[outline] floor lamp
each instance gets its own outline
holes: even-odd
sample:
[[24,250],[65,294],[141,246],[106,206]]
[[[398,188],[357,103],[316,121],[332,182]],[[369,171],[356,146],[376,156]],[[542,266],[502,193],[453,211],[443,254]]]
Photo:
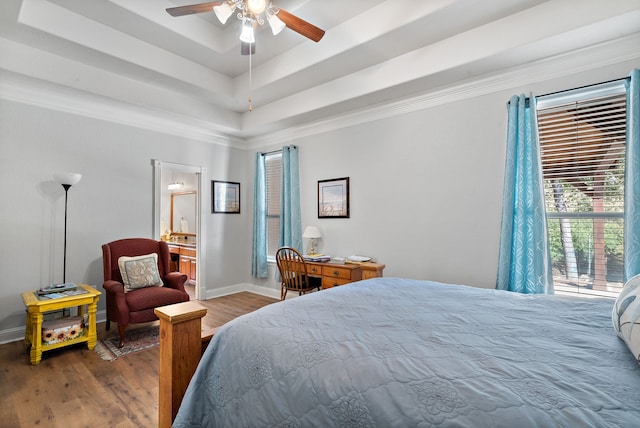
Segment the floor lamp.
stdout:
[[68,195],[68,191],[70,187],[78,183],[81,178],[81,174],[73,173],[57,173],[53,175],[55,180],[62,185],[65,191],[65,205],[64,228],[64,250],[63,273],[63,283],[66,283],[66,269],[67,227],[67,215]]

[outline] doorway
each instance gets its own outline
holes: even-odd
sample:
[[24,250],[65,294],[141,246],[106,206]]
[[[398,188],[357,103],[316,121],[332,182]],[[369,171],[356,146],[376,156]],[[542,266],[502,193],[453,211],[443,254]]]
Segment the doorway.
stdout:
[[153,160],[153,235],[154,239],[163,240],[169,244],[171,251],[173,269],[187,274],[188,280],[185,286],[192,299],[199,300],[205,298],[206,294],[205,266],[201,261],[205,260],[206,248],[204,239],[203,210],[203,185],[206,181],[206,168],[203,167]]

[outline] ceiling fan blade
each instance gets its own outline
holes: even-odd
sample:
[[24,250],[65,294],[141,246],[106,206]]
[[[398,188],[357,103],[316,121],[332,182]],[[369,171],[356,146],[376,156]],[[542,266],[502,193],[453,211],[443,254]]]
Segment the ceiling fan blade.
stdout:
[[214,1],[205,3],[181,6],[178,7],[168,8],[166,10],[169,14],[175,17],[206,12],[211,12],[214,6],[220,5],[224,2],[220,1]]
[[282,9],[280,9],[277,15],[285,24],[288,28],[316,42],[318,42],[325,35],[325,31],[294,15]]
[[[241,42],[241,55],[255,55],[256,43],[251,43]],[[252,50],[250,52],[249,48],[250,49]]]

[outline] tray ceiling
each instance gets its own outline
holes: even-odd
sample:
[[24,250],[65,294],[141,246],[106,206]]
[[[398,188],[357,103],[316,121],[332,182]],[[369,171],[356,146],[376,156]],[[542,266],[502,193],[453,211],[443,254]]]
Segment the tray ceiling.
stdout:
[[[599,1],[481,0],[273,0],[276,5],[327,31],[325,37],[317,44],[288,29],[273,37],[267,24],[256,33],[256,55],[240,56],[239,21],[233,17],[223,26],[212,13],[171,18],[164,9],[198,2],[185,0],[2,0],[0,7],[0,68],[6,78],[26,78],[90,96],[173,117],[235,139],[244,140],[281,129],[321,121],[339,114],[438,89],[474,78],[640,33],[640,0]],[[248,96],[253,99],[253,111],[248,111]]]

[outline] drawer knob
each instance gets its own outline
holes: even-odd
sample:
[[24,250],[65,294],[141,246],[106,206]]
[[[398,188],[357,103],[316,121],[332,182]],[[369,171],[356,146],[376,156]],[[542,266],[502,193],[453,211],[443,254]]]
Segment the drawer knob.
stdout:
[[334,270],[333,273],[334,276],[338,276],[339,274],[340,273],[336,270]]

